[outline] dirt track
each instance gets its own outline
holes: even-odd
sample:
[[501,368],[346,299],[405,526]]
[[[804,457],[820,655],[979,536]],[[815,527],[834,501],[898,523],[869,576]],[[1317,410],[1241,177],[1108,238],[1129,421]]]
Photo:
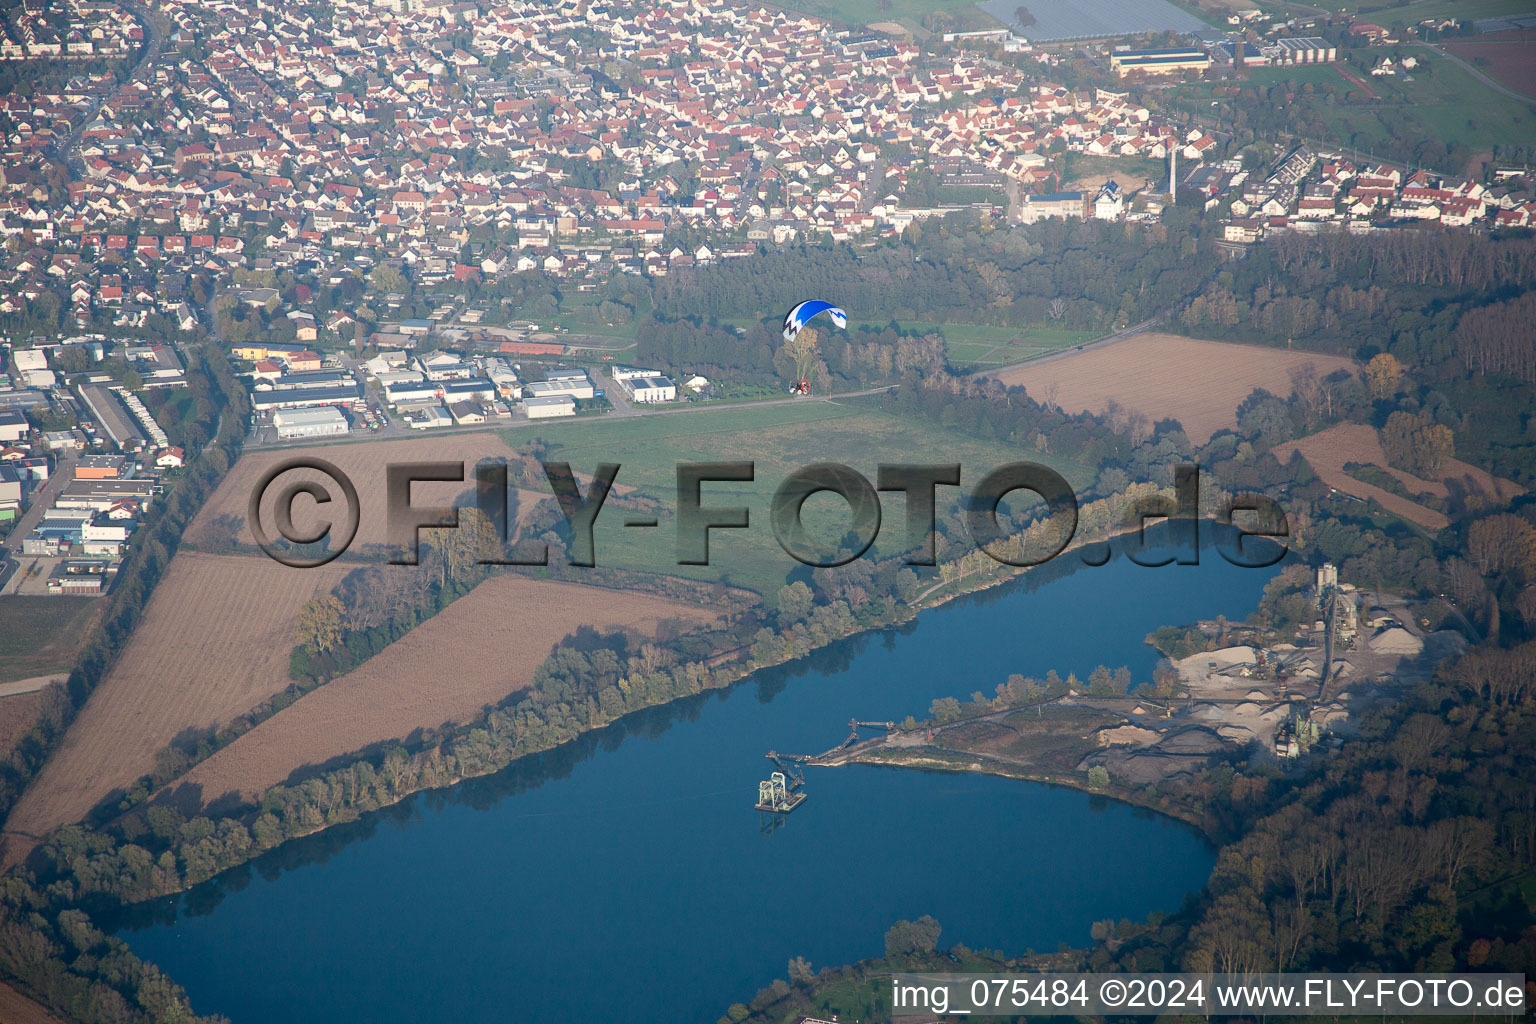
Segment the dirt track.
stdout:
[[1307,352],[1197,340],[1159,333],[1145,333],[1114,344],[1041,363],[1002,371],[996,376],[1008,385],[1023,385],[1035,400],[1058,405],[1067,412],[1103,412],[1112,400],[1125,409],[1143,413],[1152,423],[1165,418],[1179,419],[1193,443],[1204,444],[1217,430],[1236,426],[1236,407],[1257,387],[1286,399],[1292,392],[1291,373],[1310,364],[1321,377],[1340,369],[1353,370],[1352,359]]

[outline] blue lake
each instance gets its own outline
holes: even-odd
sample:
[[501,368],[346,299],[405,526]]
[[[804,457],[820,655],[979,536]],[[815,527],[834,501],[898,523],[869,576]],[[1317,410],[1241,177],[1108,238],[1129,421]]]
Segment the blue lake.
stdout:
[[882,954],[884,931],[897,920],[931,913],[945,926],[940,942],[1019,953],[1087,942],[1092,921],[1174,909],[1207,879],[1214,852],[1200,834],[1179,822],[1073,790],[995,778],[858,766],[807,771],[808,801],[769,835],[753,807],[767,749],[811,754],[839,743],[851,717],[877,721],[924,714],[933,697],[990,691],[1010,673],[1089,672],[1097,664],[1130,666],[1137,682],[1149,681],[1157,656],[1142,638],[1159,625],[1251,613],[1274,570],[1237,569],[1207,549],[1198,567],[1141,568],[1120,557],[1099,568],[1057,569],[925,613],[906,628],[847,641],[794,666],[759,673],[729,690],[646,712],[558,750],[454,789],[421,794],[360,822],[286,846],[184,895],[133,911],[118,934],[186,987],[197,1010],[247,1022],[441,1022],[568,1019],[709,1023],[806,956],[816,968]]

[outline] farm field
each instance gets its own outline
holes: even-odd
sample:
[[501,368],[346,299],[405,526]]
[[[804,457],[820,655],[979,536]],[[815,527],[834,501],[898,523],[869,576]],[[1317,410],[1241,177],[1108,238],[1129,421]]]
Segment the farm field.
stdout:
[[61,1020],[39,1004],[8,985],[0,983],[0,1020],[8,1024],[64,1024]]
[[947,357],[951,366],[957,370],[977,370],[1017,363],[1062,351],[1093,340],[1096,336],[1094,332],[1055,328],[974,328],[961,332],[957,328],[945,327]]
[[[472,493],[474,464],[482,458],[510,458],[515,454],[495,432],[483,432],[383,441],[365,440],[306,448],[256,453],[243,457],[192,523],[186,538],[199,547],[226,550],[232,542],[247,546],[255,545],[247,521],[247,505],[252,491],[263,473],[278,463],[298,457],[316,457],[331,463],[348,475],[358,489],[361,512],[358,535],[351,549],[358,552],[368,545],[384,545],[386,538],[386,466],[392,463],[431,461],[465,462],[465,483],[417,483],[412,490],[412,501],[419,505],[453,505]],[[302,528],[310,525],[306,513],[308,498],[295,503],[295,522]],[[547,492],[520,492],[520,502],[532,502],[549,496]],[[281,477],[283,482],[307,478],[311,475],[299,470]],[[264,506],[263,521],[270,524],[270,503]]]
[[0,598],[0,684],[44,676],[65,675],[72,669],[84,642],[94,627],[103,607],[101,598],[80,596],[55,596],[7,595]]
[[1448,525],[1449,519],[1443,513],[1402,496],[1355,478],[1345,471],[1346,463],[1370,464],[1379,467],[1403,483],[1410,494],[1430,493],[1440,498],[1486,497],[1499,502],[1507,501],[1524,493],[1524,489],[1510,481],[1495,477],[1478,468],[1456,459],[1448,459],[1438,480],[1424,480],[1389,466],[1376,430],[1365,424],[1341,424],[1299,440],[1277,446],[1272,452],[1283,464],[1299,451],[1320,478],[1331,487],[1364,500],[1373,501],[1388,511],[1428,530],[1437,531]]
[[[793,470],[818,462],[839,462],[852,466],[873,482],[879,462],[961,462],[964,486],[970,486],[992,468],[1024,458],[1048,461],[1078,488],[1089,484],[1094,470],[1020,449],[1004,440],[985,441],[944,429],[938,425],[839,402],[810,402],[753,407],[724,407],[635,420],[568,422],[542,432],[553,459],[570,461],[578,472],[591,472],[600,461],[620,463],[619,481],[660,502],[658,529],[626,529],[624,514],[605,509],[594,532],[598,564],[728,583],[755,591],[771,604],[797,562],[778,547],[768,521],[769,505],[777,485]],[[679,462],[753,461],[757,477],[750,483],[709,483],[704,487],[704,505],[745,505],[749,509],[750,529],[712,531],[709,566],[677,566],[673,512],[676,502],[676,467]],[[842,500],[822,495],[807,502],[803,518],[809,532],[820,541],[836,541],[849,527],[847,512]],[[899,516],[901,498],[888,496],[881,538],[889,545],[904,537]],[[941,516],[958,500],[958,491],[939,491]],[[525,431],[507,432],[514,439],[528,436]]]
[[1446,44],[1445,48],[1455,55],[1478,66],[1482,72],[1507,87],[1536,98],[1536,32],[1526,31],[1485,35]]
[[717,617],[713,609],[652,596],[511,575],[494,576],[352,672],[307,694],[199,765],[169,788],[189,787],[207,803],[233,793],[258,794],[300,770],[381,742],[405,738],[415,730],[468,721],[486,707],[530,685],[535,669],[556,644],[583,625],[603,631],[622,627],[653,635],[661,622],[705,623]]
[[1410,25],[1427,18],[1448,18],[1464,20],[1472,20],[1532,13],[1528,0],[1419,0],[1396,6],[1382,3],[1378,0],[1356,3],[1347,1],[1336,5],[1338,10],[1349,12],[1361,19],[1388,27],[1399,21]]
[[1035,400],[1054,404],[1069,412],[1102,412],[1112,400],[1128,411],[1140,412],[1153,422],[1167,417],[1179,420],[1193,443],[1203,444],[1218,430],[1236,426],[1236,408],[1257,387],[1285,398],[1292,392],[1291,374],[1311,364],[1321,376],[1339,369],[1353,370],[1353,361],[1339,356],[1190,339],[1171,335],[1152,333],[1137,335],[1125,341],[998,374],[998,378],[1008,385],[1023,385]]
[[288,686],[294,615],[305,600],[333,586],[347,570],[334,565],[312,570],[289,569],[264,557],[220,556],[186,552],[177,555],[150,601],[142,621],[118,661],[81,710],[58,749],[16,805],[6,822],[6,863],[14,863],[18,837],[39,836],[58,826],[81,819],[95,804],[153,769],[155,754],[187,730],[207,729],[247,710]]

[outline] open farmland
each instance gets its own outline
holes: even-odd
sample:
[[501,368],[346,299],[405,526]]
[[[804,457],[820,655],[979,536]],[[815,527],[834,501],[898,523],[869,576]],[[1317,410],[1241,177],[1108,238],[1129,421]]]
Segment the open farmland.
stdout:
[[155,754],[187,730],[205,729],[223,723],[284,689],[290,682],[288,671],[295,613],[306,600],[336,584],[346,570],[333,566],[312,570],[289,569],[263,557],[231,557],[184,552],[176,557],[151,599],[143,619],[115,666],[99,685],[68,730],[61,745],[15,807],[6,823],[6,861],[11,864],[20,851],[16,837],[37,837],[58,826],[81,819],[97,802],[152,770]]
[[[247,521],[247,506],[253,489],[268,468],[298,457],[315,457],[334,464],[356,484],[361,508],[358,536],[351,548],[358,550],[367,545],[382,545],[386,538],[385,494],[387,465],[394,463],[441,461],[465,463],[465,483],[417,483],[412,490],[412,501],[418,505],[450,505],[473,489],[474,464],[482,459],[506,459],[515,454],[494,431],[390,441],[370,441],[257,453],[242,458],[192,523],[187,536],[191,542],[203,548],[227,549],[230,544],[254,545]],[[306,511],[315,508],[309,498],[301,498],[294,503],[295,522],[301,529],[310,526]],[[281,476],[280,484],[303,479],[324,480],[320,475],[298,470]],[[272,499],[263,506],[263,523],[272,524],[270,513],[279,487],[272,487]],[[518,495],[525,505],[550,495],[529,490]]]
[[717,610],[640,594],[505,574],[490,579],[354,671],[310,693],[203,762],[170,788],[189,786],[207,803],[233,793],[256,795],[302,769],[382,742],[406,738],[416,730],[469,721],[487,706],[530,685],[534,671],[560,641],[584,625],[603,631],[622,628],[653,634],[662,622],[674,619],[691,625],[714,620]]
[[1235,427],[1237,406],[1257,387],[1284,398],[1292,393],[1291,375],[1310,365],[1321,376],[1355,367],[1352,360],[1336,356],[1192,339],[1149,332],[1106,346],[998,373],[997,377],[1009,386],[1023,385],[1033,399],[1073,412],[1103,412],[1111,401],[1130,411],[1142,413],[1152,422],[1167,418],[1180,420],[1192,442],[1203,445],[1218,430]]
[[62,1024],[61,1020],[36,1002],[8,985],[0,982],[0,1020],[8,1024]]
[[1466,61],[1476,64],[1482,72],[1509,88],[1529,96],[1536,96],[1536,30],[1488,34],[1465,40],[1459,40],[1446,44],[1445,49]]
[[1364,500],[1373,501],[1388,511],[1429,530],[1438,531],[1450,523],[1446,515],[1402,496],[1357,479],[1344,470],[1347,462],[1378,466],[1404,484],[1408,492],[1457,500],[1505,502],[1525,492],[1517,485],[1456,459],[1446,459],[1440,479],[1424,480],[1389,466],[1376,429],[1364,424],[1341,424],[1300,440],[1277,446],[1272,452],[1282,463],[1287,462],[1299,451],[1320,478],[1331,487]]
[[84,642],[94,627],[103,607],[102,598],[78,596],[8,595],[0,599],[0,684],[43,677],[65,677],[73,667]]

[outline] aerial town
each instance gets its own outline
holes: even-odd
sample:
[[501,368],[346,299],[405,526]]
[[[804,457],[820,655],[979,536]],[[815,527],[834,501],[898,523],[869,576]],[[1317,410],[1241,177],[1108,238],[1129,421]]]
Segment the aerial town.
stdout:
[[[1053,977],[1484,978],[1489,1012],[1513,1012],[1536,978],[1536,83],[1536,14],[1525,0],[351,0],[0,0],[0,1024],[568,1019],[660,1022],[822,1024],[903,1017],[902,979],[925,979],[923,1021],[1062,1008],[951,1003],[951,981]],[[1218,1016],[1238,1002],[1154,1008]],[[1130,1003],[1068,1008],[1104,1020]]]
[[[1234,252],[1279,232],[1377,232],[1429,221],[1456,228],[1530,227],[1536,208],[1524,171],[1497,172],[1489,183],[1365,162],[1302,144],[1265,168],[1228,153],[1219,129],[1152,114],[1129,86],[1250,66],[1322,64],[1336,57],[1329,43],[1250,10],[1230,18],[1256,40],[1103,52],[1122,87],[1074,91],[1005,63],[1023,55],[1048,68],[1064,56],[1013,31],[952,33],[924,48],[896,25],[854,31],[808,15],[701,0],[631,7],[603,4],[333,3],[324,15],[287,3],[163,3],[152,20],[132,5],[79,1],[29,5],[0,45],[4,58],[60,57],[82,65],[63,92],[2,96],[0,315],[29,316],[67,292],[72,337],[7,337],[0,400],[0,512],[29,554],[116,556],[135,518],[182,456],[145,402],[185,381],[177,344],[228,322],[243,335],[224,338],[251,391],[255,446],[344,435],[473,426],[709,398],[711,381],[685,367],[628,367],[561,337],[570,327],[521,319],[510,298],[471,299],[489,284],[534,273],[589,291],[616,274],[659,277],[799,239],[868,244],[954,210],[909,187],[917,175],[994,198],[970,204],[1015,224],[1060,219],[1156,221],[1171,202],[1217,209]],[[1062,187],[1062,155],[1130,159],[1164,174],[1111,175],[1089,190]],[[67,559],[45,575],[51,590],[96,586],[104,574]],[[355,307],[316,306],[317,291],[358,281]],[[406,306],[405,274],[437,296],[430,311]],[[138,61],[125,85],[100,60],[137,49]],[[67,181],[36,173],[60,156],[81,172]],[[48,488],[51,465],[79,453],[65,485]],[[1415,58],[1382,59],[1372,74],[1410,74]],[[1386,33],[1363,23],[1351,27],[1373,41]]]

